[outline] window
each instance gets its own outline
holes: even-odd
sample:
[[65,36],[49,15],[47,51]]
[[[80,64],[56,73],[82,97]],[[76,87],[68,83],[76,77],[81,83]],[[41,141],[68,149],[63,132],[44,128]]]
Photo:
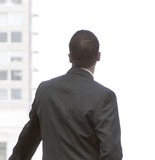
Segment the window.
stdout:
[[3,64],[7,64],[11,62],[21,62],[23,59],[23,52],[19,50],[8,51],[0,50],[0,65]]
[[22,25],[23,20],[23,16],[22,13],[18,12],[10,12],[8,16],[8,24],[11,25]]
[[11,89],[11,99],[21,99],[22,97],[22,90],[20,89]]
[[21,80],[22,78],[22,71],[20,70],[12,70],[11,73],[11,80]]
[[0,70],[0,80],[7,80],[7,71],[5,70]]
[[0,32],[0,42],[7,42],[7,33],[5,32]]
[[23,21],[23,14],[20,12],[12,12],[8,13],[4,12],[1,12],[0,15],[0,25],[14,25],[14,26],[18,25],[22,25]]
[[21,4],[22,0],[12,0],[12,3],[19,4]]
[[0,142],[0,160],[6,160],[6,143],[4,142]]
[[11,62],[21,62],[22,60],[22,52],[20,51],[11,51]]
[[0,25],[7,25],[7,13],[0,13]]
[[8,55],[6,51],[0,51],[0,64],[4,64],[8,62]]
[[0,0],[0,4],[2,4],[6,3],[7,0]]
[[7,89],[0,89],[0,99],[7,99]]
[[21,32],[11,32],[11,42],[21,42],[22,40],[22,36]]

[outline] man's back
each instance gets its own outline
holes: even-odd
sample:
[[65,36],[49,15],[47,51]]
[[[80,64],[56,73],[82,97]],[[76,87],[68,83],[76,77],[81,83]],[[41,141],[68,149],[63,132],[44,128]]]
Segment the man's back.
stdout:
[[[99,152],[102,143],[102,139],[101,134],[103,134],[103,139],[105,138],[103,133],[99,132],[107,132],[106,127],[106,119],[109,113],[106,113],[106,105],[107,101],[109,97],[105,97],[113,95],[113,92],[94,81],[92,76],[86,71],[82,69],[73,68],[65,75],[45,82],[41,84],[38,98],[38,100],[36,96],[36,101],[38,105],[37,111],[40,123],[41,133],[43,141],[43,160],[48,160],[99,160],[100,153]],[[102,147],[101,153],[105,154],[110,154],[107,147],[112,147],[105,143]],[[98,122],[100,118],[103,119],[103,124],[99,124]],[[117,104],[113,104],[112,108],[113,107],[117,107]],[[97,113],[101,111],[105,111],[104,113]],[[106,136],[110,136],[109,132]],[[111,145],[109,141],[109,145]],[[111,148],[108,149],[111,150]]]
[[94,73],[96,62],[100,60],[99,43],[98,39],[91,31],[85,30],[80,30],[73,35],[69,43],[69,60],[72,64],[72,68],[68,71],[66,75],[47,81],[41,83],[37,90],[30,114],[30,119],[24,127],[19,136],[18,141],[14,148],[9,160],[30,160],[35,152],[41,140],[43,141],[43,160],[122,160],[122,151],[120,139],[120,125],[116,97],[114,92],[94,81],[92,75]]

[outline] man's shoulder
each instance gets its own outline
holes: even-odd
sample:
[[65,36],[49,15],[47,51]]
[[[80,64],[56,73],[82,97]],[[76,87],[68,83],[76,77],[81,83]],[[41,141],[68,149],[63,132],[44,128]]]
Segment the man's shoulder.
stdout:
[[58,76],[47,80],[41,82],[40,85],[46,87],[44,86],[48,86],[54,83],[56,83],[63,79],[65,76],[66,75],[60,75],[62,76]]
[[102,95],[107,94],[111,94],[115,95],[115,92],[113,90],[106,86],[96,81],[94,81],[94,84],[97,91],[101,93],[99,94],[104,94]]

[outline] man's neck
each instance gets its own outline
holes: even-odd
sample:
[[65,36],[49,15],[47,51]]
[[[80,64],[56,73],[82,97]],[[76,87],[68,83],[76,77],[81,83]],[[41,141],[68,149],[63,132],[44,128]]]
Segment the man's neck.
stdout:
[[[81,69],[83,69],[89,72],[93,75],[95,70],[96,62],[95,64],[89,67],[81,67]],[[74,65],[71,66],[74,67]]]
[[86,68],[81,68],[87,71],[91,74],[93,75],[95,70],[95,64],[91,66]]
[[92,72],[89,70],[85,68],[80,68],[88,72],[93,76],[93,72]]
[[95,68],[95,64],[91,66],[86,68],[88,70],[93,74],[94,74]]

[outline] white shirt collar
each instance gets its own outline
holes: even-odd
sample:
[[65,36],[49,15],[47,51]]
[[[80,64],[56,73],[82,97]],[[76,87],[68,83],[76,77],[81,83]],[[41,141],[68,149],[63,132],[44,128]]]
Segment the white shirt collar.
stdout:
[[93,76],[94,76],[92,72],[89,70],[85,68],[80,68],[88,72]]

